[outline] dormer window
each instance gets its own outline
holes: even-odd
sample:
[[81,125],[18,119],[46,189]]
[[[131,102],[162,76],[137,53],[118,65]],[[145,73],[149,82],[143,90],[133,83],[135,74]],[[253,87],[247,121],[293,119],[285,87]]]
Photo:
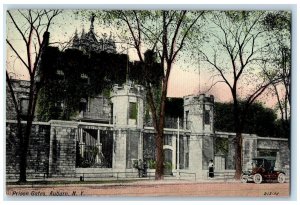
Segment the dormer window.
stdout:
[[88,79],[88,76],[84,73],[82,73],[81,76],[82,79]]
[[56,74],[60,76],[64,76],[64,72],[62,70],[58,70],[57,69]]
[[80,77],[83,82],[89,84],[90,82],[89,83],[89,78],[85,73],[81,73],[81,76]]

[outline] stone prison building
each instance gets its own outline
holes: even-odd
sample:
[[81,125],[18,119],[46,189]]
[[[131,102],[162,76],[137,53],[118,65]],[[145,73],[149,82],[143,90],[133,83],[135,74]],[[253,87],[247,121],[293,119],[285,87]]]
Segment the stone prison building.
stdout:
[[[49,177],[71,177],[78,178],[82,176],[98,178],[109,177],[138,177],[136,166],[139,158],[148,164],[148,176],[154,176],[155,162],[155,134],[153,126],[147,122],[145,115],[146,104],[145,99],[145,90],[142,86],[126,82],[123,86],[115,85],[112,89],[108,100],[103,96],[89,99],[87,109],[81,112],[77,120],[69,121],[50,120],[49,122],[40,122],[36,121],[33,123],[28,154],[28,178]],[[198,179],[207,177],[209,160],[214,159],[215,172],[227,173],[229,177],[233,177],[235,166],[234,160],[235,156],[233,141],[236,133],[219,132],[214,130],[214,97],[202,94],[196,96],[192,95],[183,97],[183,118],[173,123],[166,123],[164,131],[164,170],[166,175],[176,176],[179,170],[180,177],[194,177]],[[244,169],[253,157],[262,156],[275,156],[277,160],[275,166],[280,169],[288,169],[290,162],[290,153],[287,139],[281,138],[260,137],[254,134],[243,134],[242,164]],[[14,179],[18,177],[18,140],[16,136],[16,121],[8,118],[11,111],[8,104],[6,127],[6,179]],[[11,95],[7,92],[7,98]],[[97,115],[91,115],[95,111]]]

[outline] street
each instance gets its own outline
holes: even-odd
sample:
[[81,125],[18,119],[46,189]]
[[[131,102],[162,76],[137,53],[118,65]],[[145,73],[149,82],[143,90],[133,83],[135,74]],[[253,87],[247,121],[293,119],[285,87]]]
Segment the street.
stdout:
[[115,197],[124,196],[141,196],[145,197],[156,196],[172,196],[176,197],[183,196],[215,197],[288,197],[290,192],[289,187],[289,183],[280,184],[278,183],[267,183],[259,184],[249,183],[245,184],[234,182],[229,183],[217,182],[188,183],[182,182],[174,183],[148,182],[127,184],[103,185],[77,185],[55,186],[36,186],[32,187],[12,186],[7,186],[6,194],[12,196],[86,196],[111,196]]

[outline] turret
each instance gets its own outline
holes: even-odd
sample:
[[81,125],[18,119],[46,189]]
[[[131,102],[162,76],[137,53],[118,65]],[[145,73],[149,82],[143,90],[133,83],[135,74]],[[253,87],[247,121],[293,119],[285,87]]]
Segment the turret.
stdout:
[[208,96],[204,94],[202,94],[198,96],[185,96],[184,99],[184,110],[185,128],[189,130],[193,133],[213,133],[214,131],[213,113],[214,105],[214,98],[212,95]]
[[113,118],[113,122],[115,126],[120,127],[133,127],[142,128],[143,126],[144,101],[144,96],[145,94],[144,89],[142,86],[131,83],[127,83],[122,86],[116,85],[112,88],[111,96],[112,108]]

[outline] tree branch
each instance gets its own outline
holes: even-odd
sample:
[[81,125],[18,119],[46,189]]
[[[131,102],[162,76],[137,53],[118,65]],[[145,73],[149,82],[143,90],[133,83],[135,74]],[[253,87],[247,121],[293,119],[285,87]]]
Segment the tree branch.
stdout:
[[30,69],[28,65],[26,63],[21,57],[19,54],[12,45],[9,41],[10,40],[6,39],[7,44],[8,44],[17,56],[28,70]]

